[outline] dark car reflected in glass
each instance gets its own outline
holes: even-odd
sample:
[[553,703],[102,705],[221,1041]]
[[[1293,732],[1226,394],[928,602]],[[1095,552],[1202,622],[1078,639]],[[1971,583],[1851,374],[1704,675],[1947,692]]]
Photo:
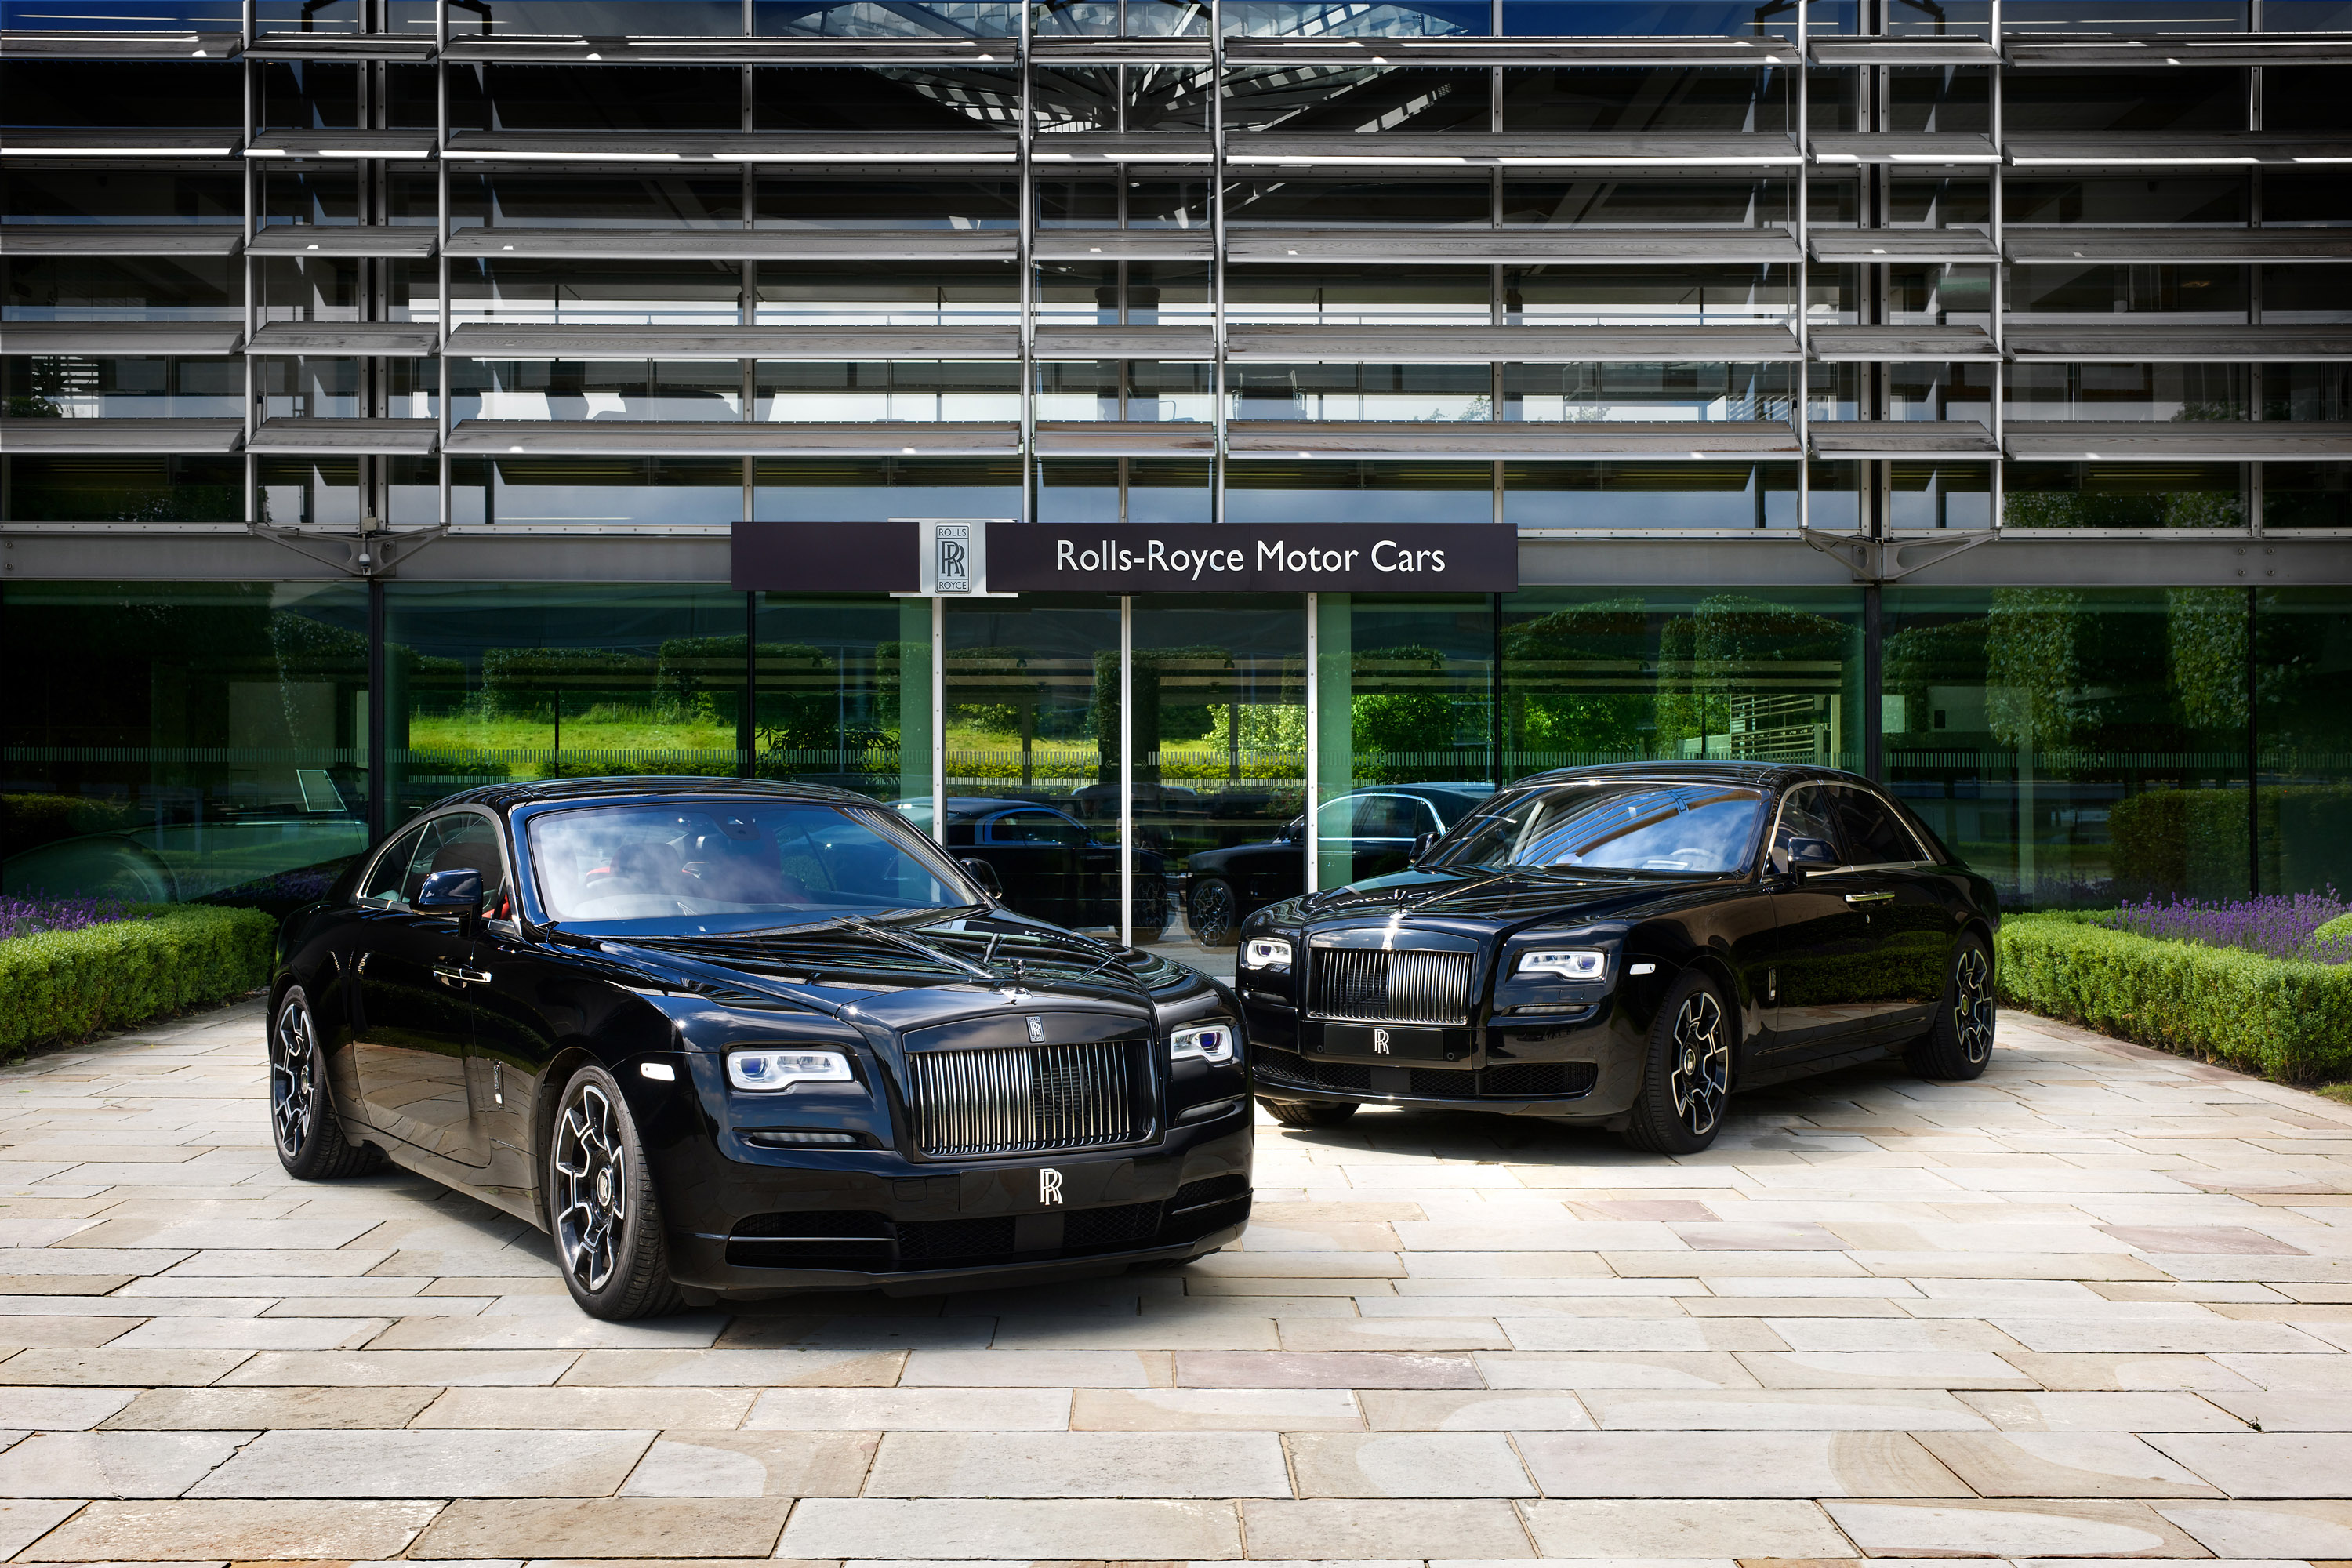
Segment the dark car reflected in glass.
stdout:
[[[1317,812],[1318,848],[1326,855],[1345,857],[1348,880],[1359,880],[1404,868],[1418,844],[1444,832],[1493,791],[1489,784],[1466,783],[1400,785],[1358,792],[1327,803]],[[1183,903],[1193,940],[1205,948],[1231,948],[1242,921],[1259,909],[1305,892],[1307,846],[1304,816],[1288,822],[1272,839],[1196,852],[1188,858]]]
[[[979,881],[1012,910],[1070,928],[1116,930],[1119,924],[1121,849],[1115,840],[1100,837],[1076,818],[1046,805],[1016,799],[952,796],[947,800],[946,847]],[[1165,858],[1156,851],[1140,849],[1135,855],[1133,941],[1156,941],[1168,922]],[[897,809],[921,831],[931,828],[932,803],[919,799],[898,802]]]
[[1864,779],[1819,767],[1696,762],[1569,770],[1523,780],[1475,808],[1403,870],[1268,907],[1244,923],[1237,966],[1263,1102],[1288,1125],[1333,1125],[1368,1103],[1486,1109],[1611,1128],[1647,1151],[1694,1153],[1715,1141],[1731,1092],[1896,1053],[1921,1076],[1962,1080],[1983,1073],[1992,1049],[1994,891],[1898,802]]
[[844,791],[746,781],[621,779],[499,785],[450,797],[407,825],[283,924],[271,988],[269,1108],[280,1161],[298,1178],[330,1179],[389,1159],[547,1228],[575,1301],[598,1317],[632,1318],[681,1305],[815,1289],[939,1289],[971,1282],[1053,1279],[1211,1252],[1240,1234],[1250,1200],[1249,1083],[1234,995],[1199,973],[1135,950],[1120,950],[1008,909],[897,811]]

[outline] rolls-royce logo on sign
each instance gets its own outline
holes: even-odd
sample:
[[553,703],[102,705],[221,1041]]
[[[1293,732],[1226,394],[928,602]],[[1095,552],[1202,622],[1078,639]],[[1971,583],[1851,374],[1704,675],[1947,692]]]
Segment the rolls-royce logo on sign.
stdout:
[[1373,1031],[1372,1047],[1375,1054],[1391,1054],[1391,1037],[1388,1030],[1376,1027]]
[[973,588],[976,525],[969,522],[937,522],[930,524],[934,592],[940,594],[970,594]]
[[1063,1175],[1057,1169],[1043,1168],[1038,1173],[1038,1200],[1042,1207],[1059,1205],[1063,1203]]

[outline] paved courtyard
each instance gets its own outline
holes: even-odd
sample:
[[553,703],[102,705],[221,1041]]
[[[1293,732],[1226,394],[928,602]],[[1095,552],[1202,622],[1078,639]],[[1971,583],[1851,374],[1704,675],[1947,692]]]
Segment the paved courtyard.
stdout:
[[250,1005],[0,1071],[0,1556],[30,1562],[771,1557],[836,1563],[1277,1560],[1459,1563],[1544,1558],[1697,1563],[1872,1557],[2352,1559],[2352,1110],[2014,1015],[1980,1084],[1934,1087],[1875,1068],[1748,1098],[1717,1151],[1679,1163],[1626,1154],[1610,1138],[1496,1119],[1367,1113],[1339,1132],[1261,1131],[1258,1220],[1242,1245],[1191,1268],[1055,1289],[901,1301],[831,1298],[613,1327],[575,1312],[535,1231],[404,1175],[311,1186],[283,1178],[263,1132],[260,1012]]

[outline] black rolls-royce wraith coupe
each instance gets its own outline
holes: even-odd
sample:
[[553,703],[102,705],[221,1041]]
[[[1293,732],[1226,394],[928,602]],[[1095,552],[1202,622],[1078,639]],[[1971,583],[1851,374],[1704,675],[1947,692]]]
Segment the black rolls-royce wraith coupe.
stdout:
[[328,897],[284,921],[270,989],[269,1107],[280,1161],[298,1178],[332,1178],[391,1160],[530,1220],[551,1233],[572,1295],[587,1312],[610,1319],[790,1290],[876,1287],[895,1291],[1042,1279],[1202,1255],[1237,1237],[1250,1212],[1252,1141],[1248,1072],[1231,992],[1184,966],[1087,939],[1003,909],[953,859],[887,805],[835,789],[722,780],[638,778],[500,784],[450,796],[354,862]]
[[1697,1152],[1717,1138],[1730,1092],[1898,1052],[1923,1077],[1970,1079],[1983,1072],[1992,1047],[1995,892],[1898,802],[1863,778],[1827,768],[1727,763],[1624,764],[1540,773],[1501,791],[1418,852],[1410,869],[1273,905],[1244,922],[1236,965],[1259,1095],[1279,1121],[1331,1126],[1368,1103],[1507,1111],[1607,1127],[1653,1152]]

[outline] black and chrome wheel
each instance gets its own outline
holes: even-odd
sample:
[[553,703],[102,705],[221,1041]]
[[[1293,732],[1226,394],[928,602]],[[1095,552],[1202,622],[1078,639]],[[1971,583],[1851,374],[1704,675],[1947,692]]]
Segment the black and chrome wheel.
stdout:
[[1238,903],[1230,883],[1212,877],[1197,883],[1191,889],[1187,916],[1194,942],[1204,948],[1226,948],[1235,944],[1238,922]]
[[676,1309],[680,1298],[669,1277],[658,1208],[633,1119],[614,1078],[599,1067],[583,1067],[567,1084],[552,1126],[546,1188],[551,1233],[556,1244],[568,1289],[583,1310],[599,1318],[625,1321]]
[[269,1107],[273,1142],[284,1169],[300,1180],[324,1180],[361,1173],[381,1163],[381,1152],[370,1145],[353,1145],[343,1137],[327,1089],[323,1052],[304,990],[293,985],[281,994],[268,1036]]
[[1653,1152],[1677,1154],[1698,1152],[1710,1145],[1719,1132],[1727,1106],[1732,1055],[1732,1027],[1724,1002],[1714,983],[1699,973],[1686,973],[1671,994],[1654,1024],[1643,1084],[1625,1136],[1633,1146]]
[[1286,1126],[1304,1128],[1333,1128],[1342,1125],[1359,1110],[1359,1103],[1350,1101],[1314,1102],[1263,1099],[1258,1101],[1278,1123]]
[[1928,1032],[1906,1051],[1906,1062],[1916,1074],[1931,1079],[1965,1080],[1980,1077],[1990,1062],[1995,1037],[1996,1009],[1993,962],[1981,938],[1972,933],[1963,936],[1956,945],[1947,988]]

